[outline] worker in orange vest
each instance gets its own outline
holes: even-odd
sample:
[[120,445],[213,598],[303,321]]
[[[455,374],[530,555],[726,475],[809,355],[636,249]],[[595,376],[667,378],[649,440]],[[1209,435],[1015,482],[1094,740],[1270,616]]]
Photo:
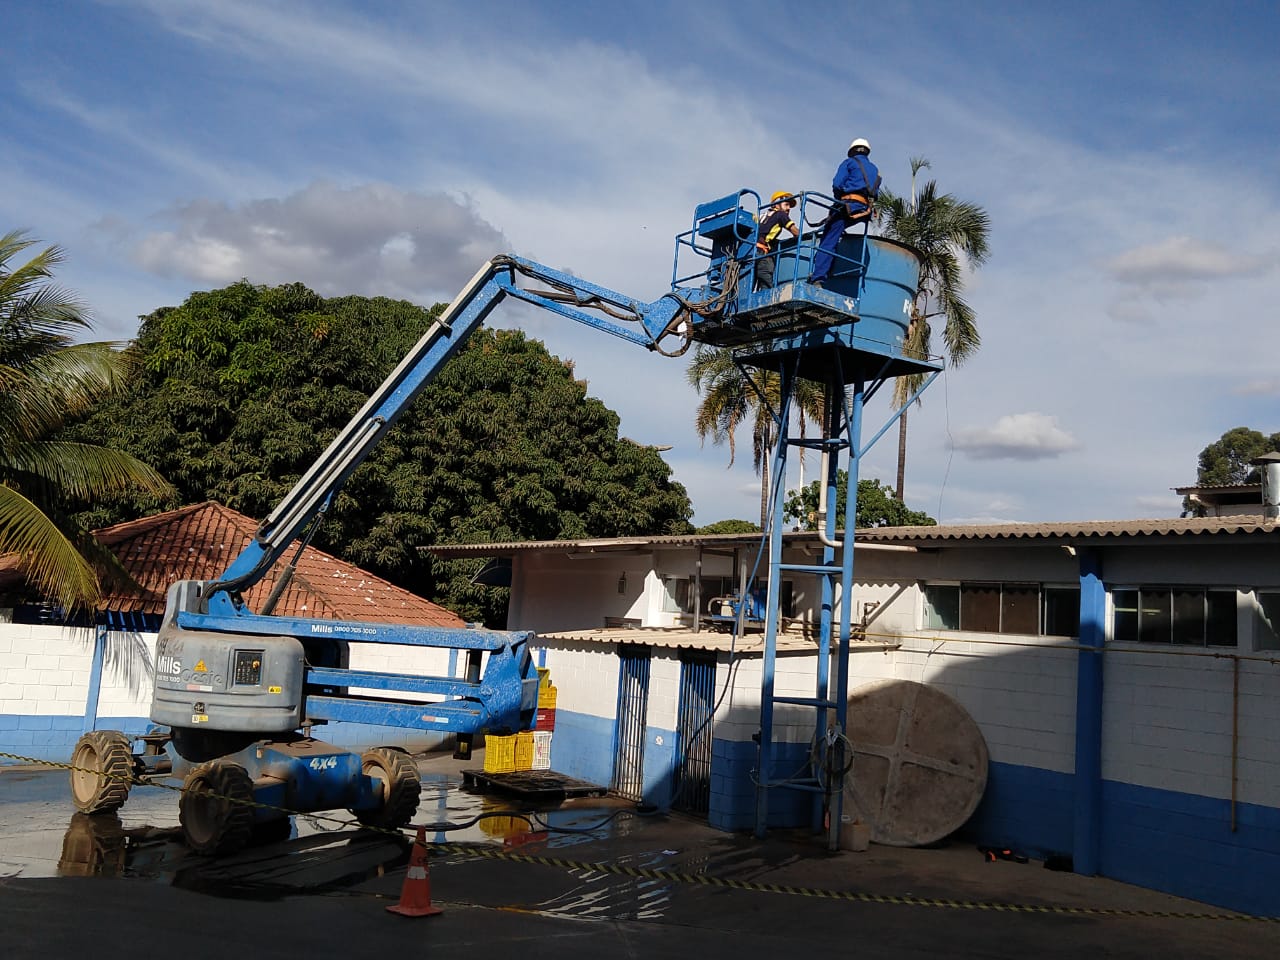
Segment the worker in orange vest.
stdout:
[[835,202],[830,209],[813,263],[813,268],[809,280],[813,286],[824,287],[830,273],[839,240],[847,228],[870,219],[872,205],[879,192],[881,180],[877,167],[869,158],[870,144],[866,139],[858,138],[852,141],[846,159],[840,165],[833,179],[832,191]]

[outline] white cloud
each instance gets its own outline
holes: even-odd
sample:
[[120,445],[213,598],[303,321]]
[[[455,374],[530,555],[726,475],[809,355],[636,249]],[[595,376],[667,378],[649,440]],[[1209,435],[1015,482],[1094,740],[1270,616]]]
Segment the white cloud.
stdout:
[[1102,264],[1103,270],[1115,280],[1118,288],[1107,309],[1108,315],[1121,322],[1144,323],[1167,311],[1171,305],[1188,303],[1204,296],[1215,281],[1238,280],[1265,275],[1273,270],[1277,262],[1276,256],[1247,255],[1185,235],[1174,235],[1156,242],[1132,248],[1114,256]]
[[470,206],[443,194],[423,194],[383,184],[367,184],[346,188],[319,181],[281,199],[257,199],[236,205],[210,200],[194,201],[163,215],[174,223],[173,229],[150,232],[135,245],[134,256],[139,265],[160,275],[178,275],[201,283],[224,284],[244,278],[266,284],[300,281],[327,295],[358,293],[421,298],[428,294],[453,295],[485,260],[508,247],[501,232],[481,219]]
[[1266,397],[1275,396],[1280,397],[1280,378],[1252,379],[1236,387],[1232,392],[1239,396],[1257,396]]
[[1189,236],[1181,235],[1128,250],[1112,258],[1104,267],[1118,282],[1148,287],[1166,284],[1257,275],[1275,267],[1276,258],[1241,254]]
[[1058,426],[1057,418],[1034,412],[1001,416],[992,427],[974,428],[958,431],[953,442],[954,449],[980,460],[1012,459],[1029,461],[1055,458],[1064,453],[1078,448],[1079,444],[1072,435]]

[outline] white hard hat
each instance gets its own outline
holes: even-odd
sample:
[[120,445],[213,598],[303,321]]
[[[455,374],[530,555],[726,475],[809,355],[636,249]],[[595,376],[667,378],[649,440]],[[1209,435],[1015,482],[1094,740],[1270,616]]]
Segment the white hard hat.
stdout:
[[858,148],[863,148],[869,153],[871,149],[869,142],[863,138],[858,138],[853,140],[848,150],[854,150]]

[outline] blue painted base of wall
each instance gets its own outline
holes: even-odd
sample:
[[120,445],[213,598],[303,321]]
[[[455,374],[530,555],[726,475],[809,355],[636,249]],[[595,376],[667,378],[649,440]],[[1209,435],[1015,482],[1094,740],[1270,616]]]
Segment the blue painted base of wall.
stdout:
[[[66,763],[70,760],[75,744],[85,729],[84,717],[78,716],[46,716],[0,715],[0,752],[44,762]],[[98,720],[97,729],[114,729],[136,736],[145,733],[151,725],[146,717],[103,717]],[[16,764],[28,762],[0,756],[0,764]]]
[[[558,710],[552,738],[550,763],[553,770],[579,780],[608,787],[612,782],[614,760],[616,724],[613,720]],[[650,727],[646,731],[643,761],[643,802],[664,809],[671,807],[674,791],[674,767],[676,760],[676,735],[671,731]]]
[[557,709],[556,724],[551,741],[551,768],[558,772],[591,783],[607,786],[611,783],[613,763],[612,748],[615,724],[612,720]]
[[[717,829],[735,831],[754,829],[756,825],[757,790],[755,785],[759,748],[755,742],[714,739],[712,747],[711,778],[708,823]],[[774,787],[770,789],[768,799],[767,827],[774,828],[812,827],[814,818],[814,793]],[[806,764],[809,754],[809,744],[774,743],[774,765],[769,780],[774,781],[793,775]]]
[[[1232,833],[1230,801],[1109,781],[1102,783],[1100,876],[1255,915],[1280,916],[1280,808],[1237,803],[1236,830]],[[984,799],[958,835],[977,844],[1014,848],[1036,859],[1072,854],[1073,822],[1073,775],[1016,765],[991,763]]]
[[1236,830],[1231,829],[1231,801],[1104,781],[1100,863],[1103,876],[1257,915],[1280,916],[1280,808],[1236,803]]
[[[85,725],[84,717],[0,715],[0,752],[36,761],[62,763],[68,762]],[[381,745],[400,746],[415,753],[442,749],[450,739],[441,733],[358,723],[340,722],[317,727],[312,731],[316,738],[353,751]],[[142,735],[154,726],[147,717],[99,717],[95,728],[102,730],[118,730],[130,735]],[[29,761],[0,756],[0,764],[17,764]]]
[[973,815],[960,832],[961,836],[978,844],[1013,848],[1041,861],[1051,856],[1071,856],[1073,841],[1073,775],[1025,766],[992,762],[988,769],[988,780],[983,797]]

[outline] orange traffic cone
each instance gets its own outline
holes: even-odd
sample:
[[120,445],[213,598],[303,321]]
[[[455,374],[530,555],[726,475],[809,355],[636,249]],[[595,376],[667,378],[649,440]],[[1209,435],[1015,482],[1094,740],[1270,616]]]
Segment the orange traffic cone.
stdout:
[[431,902],[427,849],[425,841],[425,827],[419,826],[417,832],[406,877],[403,886],[399,904],[385,908],[390,912],[412,917],[436,915],[444,911],[440,908],[434,907]]

